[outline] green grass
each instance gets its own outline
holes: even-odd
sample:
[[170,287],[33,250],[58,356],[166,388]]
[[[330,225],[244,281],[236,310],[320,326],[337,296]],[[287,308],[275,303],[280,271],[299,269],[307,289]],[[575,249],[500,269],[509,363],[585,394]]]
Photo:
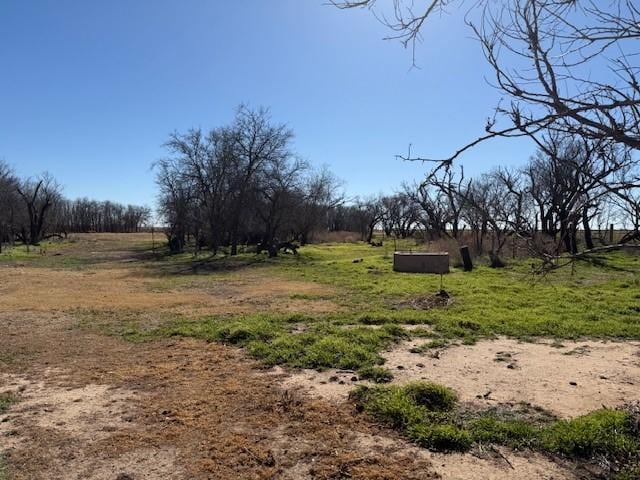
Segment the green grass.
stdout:
[[388,425],[401,431],[411,440],[421,446],[435,450],[448,451],[466,451],[476,444],[499,444],[516,448],[529,447],[542,451],[560,454],[573,458],[591,458],[595,455],[600,455],[609,460],[623,466],[640,455],[640,439],[627,412],[603,409],[570,420],[558,420],[538,409],[525,409],[503,412],[492,409],[471,411],[458,405],[455,393],[446,387],[426,382],[413,382],[402,387],[394,386],[358,387],[350,396],[361,409]]
[[[569,270],[556,272],[544,279],[537,279],[532,276],[528,262],[521,262],[504,269],[495,270],[487,267],[480,267],[469,273],[454,271],[444,278],[445,289],[453,296],[454,302],[450,307],[423,311],[407,309],[393,309],[391,305],[409,297],[438,292],[439,284],[438,276],[392,272],[391,261],[378,256],[365,257],[364,263],[353,264],[339,257],[355,247],[314,247],[305,263],[288,265],[289,274],[340,287],[341,292],[336,299],[349,309],[360,310],[363,323],[372,324],[377,322],[430,323],[445,338],[471,338],[495,334],[502,334],[519,337],[532,336],[555,336],[565,338],[585,336],[638,338],[640,334],[640,322],[636,309],[640,304],[638,289],[626,288],[627,283],[640,287],[640,257],[621,254],[611,256],[612,263],[625,271],[580,264],[574,277]],[[366,264],[375,266],[376,275],[372,275]],[[332,260],[326,258],[330,251],[336,255]]]
[[[362,243],[312,245],[301,248],[299,256],[283,255],[272,259],[246,252],[234,257],[222,255],[214,258],[205,255],[195,258],[191,254],[140,256],[135,263],[155,279],[152,289],[159,292],[177,289],[216,288],[230,278],[237,278],[244,272],[258,270],[268,276],[313,282],[329,286],[327,294],[290,294],[287,298],[307,301],[328,300],[339,306],[335,313],[303,315],[258,311],[254,314],[170,319],[157,328],[146,328],[136,313],[120,315],[116,327],[110,326],[111,332],[137,342],[162,337],[187,336],[237,345],[267,365],[281,364],[307,368],[343,368],[357,370],[360,377],[378,383],[390,382],[394,374],[383,367],[382,351],[400,340],[413,336],[431,339],[416,350],[443,348],[453,342],[472,343],[481,338],[503,335],[526,339],[543,336],[559,339],[595,338],[616,339],[640,339],[640,256],[621,252],[606,255],[599,264],[578,263],[575,269],[556,270],[543,278],[533,276],[530,260],[513,261],[505,268],[495,270],[479,264],[472,273],[454,269],[444,277],[444,287],[453,300],[449,307],[426,310],[405,307],[407,300],[437,293],[440,288],[440,276],[393,272],[390,247],[376,248]],[[529,407],[523,409],[470,411],[457,403],[455,393],[443,386],[420,382],[403,387],[381,386],[357,389],[352,396],[358,405],[372,416],[401,431],[416,444],[437,450],[467,450],[475,444],[493,443],[517,448],[527,447],[577,458],[601,455],[620,465],[639,455],[639,440],[625,411],[599,410],[578,418],[559,421]],[[0,263],[23,262],[46,267],[77,267],[101,260],[79,253],[68,253],[64,244],[55,244],[44,257],[35,250],[14,249],[0,256]],[[141,243],[133,248],[143,254],[148,253],[149,245]],[[632,465],[619,479],[635,478]],[[402,328],[406,324],[423,326],[413,330]],[[103,313],[86,314],[88,321]],[[57,248],[61,256],[50,255]]]
[[15,393],[11,392],[0,393],[0,414],[5,413],[10,407],[12,405],[18,401],[18,397]]
[[[157,288],[214,288],[230,276],[246,270],[258,269],[274,276],[327,284],[331,292],[317,296],[292,293],[289,298],[330,300],[340,307],[332,314],[288,315],[265,311],[250,315],[225,316],[177,320],[172,324],[152,332],[141,332],[134,327],[125,330],[125,337],[135,340],[170,335],[192,336],[243,346],[254,357],[270,365],[283,364],[295,367],[318,368],[328,367],[362,369],[382,364],[381,351],[404,337],[430,337],[431,341],[417,348],[416,352],[445,347],[454,341],[471,344],[484,337],[505,335],[527,340],[540,336],[567,339],[587,338],[623,338],[640,339],[640,256],[622,253],[607,256],[607,266],[580,263],[572,273],[570,269],[557,271],[540,280],[531,273],[531,261],[516,261],[502,270],[479,266],[471,273],[454,269],[444,280],[444,286],[454,300],[449,307],[424,310],[401,307],[407,299],[436,293],[439,289],[439,276],[392,272],[392,259],[382,250],[360,243],[312,245],[303,247],[299,256],[283,255],[274,259],[247,253],[232,257],[227,256],[194,258],[189,254],[161,256],[144,264],[158,277]],[[401,328],[405,324],[430,326],[412,332]],[[293,323],[301,324],[305,328],[293,329]],[[363,262],[353,263],[355,258],[363,258]]]
[[472,446],[473,440],[468,431],[451,424],[440,424],[420,423],[410,426],[407,430],[407,434],[410,439],[417,444],[422,447],[437,451],[466,451]]
[[573,456],[588,457],[594,454],[613,454],[617,456],[628,456],[638,451],[640,438],[631,436],[631,422],[629,416],[626,412],[603,409],[569,420],[558,421],[543,431],[540,436],[541,445],[547,450]]
[[[161,335],[178,335],[198,337],[243,346],[253,356],[269,365],[284,364],[296,367],[320,368],[327,367],[362,369],[381,364],[381,350],[404,337],[431,337],[430,341],[416,348],[416,352],[445,347],[455,341],[469,345],[484,337],[505,335],[526,340],[541,336],[565,339],[587,338],[640,339],[640,255],[616,253],[606,256],[607,266],[581,263],[575,268],[556,271],[541,279],[532,274],[531,261],[515,261],[504,269],[493,269],[480,265],[472,273],[454,269],[444,279],[444,287],[454,299],[449,307],[426,310],[402,307],[407,299],[436,293],[439,289],[440,276],[392,272],[392,258],[382,249],[360,243],[312,245],[303,247],[299,256],[282,255],[274,259],[247,253],[232,257],[226,256],[193,258],[192,254],[162,255],[142,263],[157,280],[156,289],[214,288],[243,271],[259,269],[269,275],[326,284],[331,292],[322,295],[292,294],[288,298],[311,301],[329,300],[339,305],[336,313],[292,316],[265,311],[250,315],[226,316],[176,320],[171,326],[142,332],[134,326],[123,331],[126,337],[136,341]],[[412,332],[401,328],[405,324],[429,326]],[[297,331],[291,327],[296,321],[305,327]],[[353,264],[355,258],[364,260]]]
[[628,466],[623,468],[623,470],[619,472],[612,477],[612,480],[638,480],[640,477],[640,459],[637,464]]
[[63,269],[70,268],[72,269],[84,267],[88,262],[88,258],[75,252],[72,254],[67,254],[74,246],[74,241],[66,241],[52,240],[42,242],[37,246],[19,244],[12,247],[7,245],[3,245],[2,253],[0,253],[0,265],[5,264],[25,264],[35,267],[39,267]]
[[[326,368],[331,367],[351,369],[359,369],[384,363],[379,351],[407,336],[406,330],[395,324],[384,325],[380,328],[342,325],[336,320],[332,321],[329,317],[315,322],[312,318],[297,314],[259,314],[227,318],[216,317],[198,321],[182,320],[153,332],[152,336],[188,336],[237,345],[245,347],[248,353],[268,365],[286,364],[292,367],[313,368]],[[309,324],[307,329],[299,332],[294,326],[302,322]]]
[[432,411],[448,411],[453,409],[457,401],[457,395],[453,390],[435,383],[425,382],[414,382],[403,387],[403,393],[409,397],[413,402]]
[[[380,325],[392,323],[432,326],[429,330],[420,331],[426,336],[438,336],[431,346],[438,349],[451,339],[460,339],[464,343],[472,343],[483,336],[506,335],[523,339],[542,336],[570,339],[583,337],[640,339],[640,256],[622,252],[613,253],[601,258],[603,264],[578,263],[573,272],[569,268],[556,271],[543,278],[532,275],[531,260],[514,260],[506,268],[494,269],[478,264],[472,273],[454,268],[444,279],[444,287],[454,300],[448,307],[425,310],[404,307],[409,299],[437,293],[440,287],[440,276],[393,272],[392,267],[392,250],[389,244],[382,248],[374,248],[364,243],[319,244],[302,247],[298,256],[282,255],[276,258],[245,252],[233,257],[221,254],[213,258],[206,252],[197,257],[188,252],[169,256],[162,247],[154,257],[150,255],[150,242],[114,239],[107,246],[84,239],[43,243],[47,255],[40,255],[36,246],[27,253],[23,245],[0,253],[0,263],[22,262],[50,268],[79,268],[108,260],[109,256],[92,255],[92,249],[134,251],[135,264],[155,280],[150,288],[158,292],[177,289],[216,288],[232,276],[238,279],[244,271],[259,271],[267,276],[309,281],[327,285],[331,292],[320,294],[291,293],[288,298],[307,301],[328,300],[338,305],[338,313],[328,321],[343,324]],[[405,240],[398,248],[423,248]],[[325,320],[326,315],[314,315],[313,322]]]
[[[493,269],[480,265],[472,273],[455,269],[444,277],[444,287],[454,300],[450,307],[420,310],[398,306],[407,299],[436,293],[440,286],[440,276],[393,272],[391,258],[378,248],[359,243],[311,245],[301,248],[299,256],[283,255],[274,259],[247,254],[209,259],[205,262],[182,256],[175,258],[165,257],[152,265],[165,265],[160,270],[171,271],[173,266],[197,265],[198,273],[183,274],[162,280],[173,285],[201,285],[223,281],[226,275],[239,269],[260,269],[277,276],[325,284],[332,288],[332,293],[320,296],[338,304],[345,321],[371,325],[390,323],[431,324],[441,338],[459,338],[472,342],[481,337],[499,334],[522,338],[540,336],[564,338],[592,337],[611,338],[640,338],[640,256],[621,252],[607,255],[607,266],[579,263],[573,275],[570,269],[562,269],[542,278],[533,276],[530,260],[519,260],[502,269]],[[314,300],[313,296],[292,294],[292,298]],[[363,258],[361,263],[352,263],[355,258]]]
[[[410,351],[413,353],[423,353],[431,349],[444,348],[448,346],[450,342],[446,339],[442,338],[437,338],[416,347],[413,347]],[[469,339],[472,337],[466,337]]]

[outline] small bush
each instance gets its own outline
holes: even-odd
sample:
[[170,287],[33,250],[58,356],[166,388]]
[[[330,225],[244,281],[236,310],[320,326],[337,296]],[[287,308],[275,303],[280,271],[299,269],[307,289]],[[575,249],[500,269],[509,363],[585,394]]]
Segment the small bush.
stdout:
[[441,385],[429,382],[413,382],[403,387],[403,392],[417,404],[422,406],[429,410],[436,411],[448,411],[453,409],[457,401],[457,394],[451,389]]
[[366,380],[370,380],[376,383],[387,383],[391,381],[394,377],[393,373],[389,370],[382,367],[373,366],[371,367],[366,367],[359,370],[358,373],[361,378]]

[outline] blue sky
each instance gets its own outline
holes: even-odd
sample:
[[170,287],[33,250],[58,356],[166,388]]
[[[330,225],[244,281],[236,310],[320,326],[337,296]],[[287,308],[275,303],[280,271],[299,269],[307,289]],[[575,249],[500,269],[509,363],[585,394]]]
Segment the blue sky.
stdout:
[[[238,104],[270,106],[274,120],[288,123],[296,133],[296,151],[315,165],[327,164],[344,182],[350,196],[395,190],[403,180],[419,179],[427,167],[394,160],[395,153],[405,153],[410,142],[416,154],[443,156],[483,132],[483,125],[500,95],[482,79],[489,74],[479,48],[457,13],[431,22],[416,56],[420,69],[411,69],[411,54],[397,42],[381,40],[389,32],[366,11],[340,11],[320,0],[113,0],[101,2],[78,0],[39,1],[0,0],[0,156],[24,176],[49,171],[62,183],[69,198],[82,196],[153,205],[156,194],[151,163],[165,154],[162,145],[170,132],[195,127],[211,128],[230,121]],[[468,173],[478,173],[498,164],[515,164],[525,161],[534,149],[528,142],[500,140],[488,143],[467,153],[462,160]]]

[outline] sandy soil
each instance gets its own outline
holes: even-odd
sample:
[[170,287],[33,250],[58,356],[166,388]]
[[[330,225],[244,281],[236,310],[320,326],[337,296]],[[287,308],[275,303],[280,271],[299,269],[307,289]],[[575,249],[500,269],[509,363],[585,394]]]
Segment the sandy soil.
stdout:
[[[640,342],[564,341],[561,346],[552,342],[524,343],[512,339],[500,338],[495,340],[485,340],[469,346],[461,345],[419,354],[410,352],[410,348],[423,344],[424,340],[405,342],[385,354],[386,366],[394,372],[394,383],[406,383],[413,380],[429,380],[449,386],[456,390],[463,401],[485,406],[511,402],[527,402],[544,408],[561,417],[573,417],[604,407],[615,407],[636,399],[640,390]],[[288,387],[302,387],[320,397],[333,401],[344,401],[355,384],[362,383],[354,380],[355,372],[332,370],[322,371],[304,370],[294,373],[283,382]]]
[[482,451],[476,450],[469,454],[455,453],[436,453],[414,446],[408,446],[405,442],[383,436],[358,435],[358,445],[372,451],[389,451],[395,449],[407,451],[417,458],[430,462],[432,467],[442,480],[468,480],[473,479],[496,480],[510,480],[514,478],[544,480],[575,480],[580,476],[567,465],[563,465],[546,456],[528,451],[524,452],[514,452],[502,447],[498,447]]

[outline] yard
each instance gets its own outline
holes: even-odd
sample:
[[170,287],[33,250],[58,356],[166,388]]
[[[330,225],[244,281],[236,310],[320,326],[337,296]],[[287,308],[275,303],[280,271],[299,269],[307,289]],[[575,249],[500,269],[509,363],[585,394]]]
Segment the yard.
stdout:
[[479,478],[638,478],[640,408],[637,403],[640,380],[640,255],[622,252],[539,277],[533,274],[531,261],[515,260],[503,270],[480,266],[468,273],[456,268],[442,280],[446,295],[440,294],[440,276],[392,272],[392,246],[373,247],[364,243],[317,244],[303,247],[298,254],[269,258],[245,252],[233,257],[184,254],[170,255],[148,234],[87,234],[25,250],[21,246],[0,254],[0,478],[237,478],[469,478],[469,471]]

